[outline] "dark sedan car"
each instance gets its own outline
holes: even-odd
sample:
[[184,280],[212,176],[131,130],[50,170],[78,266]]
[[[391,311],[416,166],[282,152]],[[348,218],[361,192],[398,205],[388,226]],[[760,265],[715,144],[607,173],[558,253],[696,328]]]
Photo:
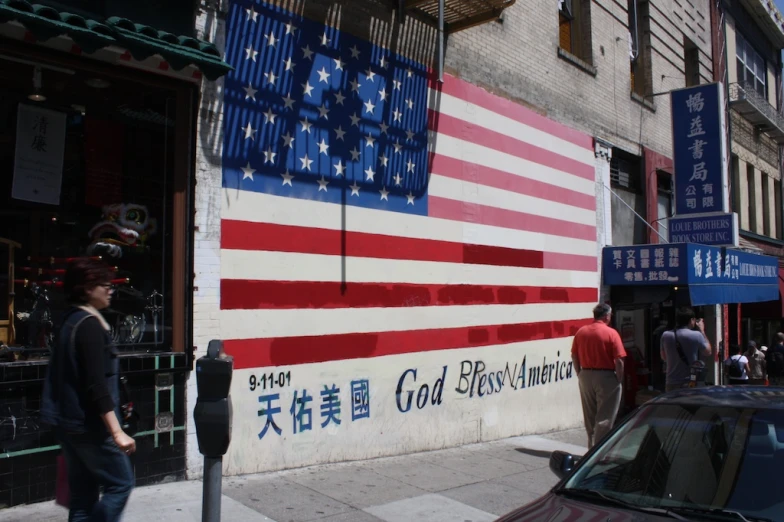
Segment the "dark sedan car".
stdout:
[[501,518],[496,522],[560,521],[704,520],[727,521],[784,521],[784,388],[738,386],[685,389],[660,396],[642,406],[582,458],[554,451],[549,466],[562,480],[544,497]]

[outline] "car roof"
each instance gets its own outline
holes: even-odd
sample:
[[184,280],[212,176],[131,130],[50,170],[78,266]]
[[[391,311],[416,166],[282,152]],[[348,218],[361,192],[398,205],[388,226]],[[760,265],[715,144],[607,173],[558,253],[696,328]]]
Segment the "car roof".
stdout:
[[754,386],[707,386],[705,387],[680,389],[654,397],[646,404],[653,405],[672,404],[702,406],[720,406],[746,408],[779,409],[784,410],[784,387]]

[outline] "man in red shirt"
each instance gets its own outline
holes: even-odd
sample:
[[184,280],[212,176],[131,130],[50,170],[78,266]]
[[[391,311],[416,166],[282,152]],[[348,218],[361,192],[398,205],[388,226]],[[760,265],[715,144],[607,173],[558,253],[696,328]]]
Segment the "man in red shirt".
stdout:
[[574,338],[571,352],[574,368],[578,378],[589,449],[612,429],[619,409],[622,396],[622,385],[624,374],[624,365],[623,358],[627,356],[618,332],[609,326],[612,310],[608,304],[598,304],[593,310],[594,322],[579,329]]

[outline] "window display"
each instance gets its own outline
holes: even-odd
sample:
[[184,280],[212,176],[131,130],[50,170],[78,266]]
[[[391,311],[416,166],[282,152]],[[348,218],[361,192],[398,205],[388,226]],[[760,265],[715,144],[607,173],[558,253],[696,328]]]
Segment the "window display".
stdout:
[[90,74],[0,57],[0,202],[0,243],[4,249],[0,258],[0,290],[4,304],[0,317],[0,341],[24,358],[47,356],[61,317],[68,305],[60,288],[68,261],[81,257],[102,258],[115,269],[113,304],[104,312],[120,351],[171,351],[172,339],[171,287],[173,276],[172,258],[174,135],[174,93],[140,84],[97,78]]

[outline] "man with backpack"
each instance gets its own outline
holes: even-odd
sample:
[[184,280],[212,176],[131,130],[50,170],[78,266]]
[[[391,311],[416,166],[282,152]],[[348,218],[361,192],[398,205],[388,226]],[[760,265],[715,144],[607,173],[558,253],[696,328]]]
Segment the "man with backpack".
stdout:
[[769,381],[771,386],[784,386],[784,333],[780,332],[776,334],[776,344],[767,350],[766,355],[767,368]]
[[704,331],[703,319],[697,320],[694,312],[691,308],[685,307],[678,310],[676,317],[676,329],[667,331],[662,334],[660,344],[660,354],[662,359],[666,364],[666,379],[665,390],[668,392],[676,389],[691,386],[693,374],[695,386],[704,384],[704,364],[700,358],[705,357],[710,357],[712,353],[711,345]]
[[748,359],[743,355],[743,351],[741,345],[731,345],[731,356],[725,360],[724,364],[729,385],[745,385],[749,383],[749,375],[750,371]]

